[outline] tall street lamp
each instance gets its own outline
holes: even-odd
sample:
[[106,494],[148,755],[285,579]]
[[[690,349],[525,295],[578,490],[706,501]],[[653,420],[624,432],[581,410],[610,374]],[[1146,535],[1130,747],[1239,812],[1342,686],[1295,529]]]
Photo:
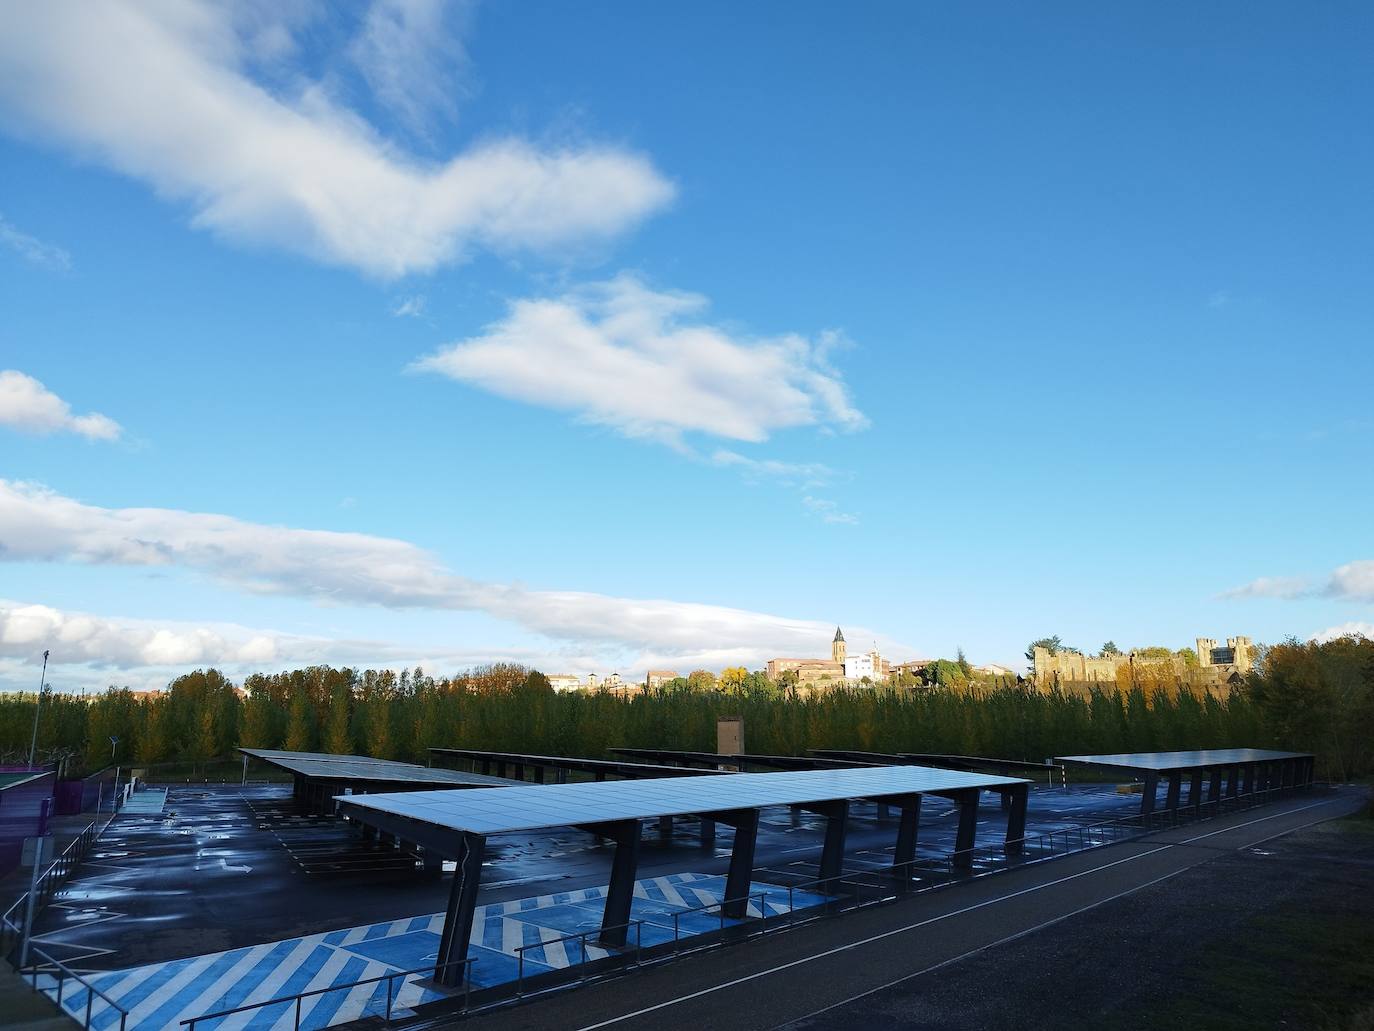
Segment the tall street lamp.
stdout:
[[31,769],[35,763],[36,744],[43,693],[45,688],[46,667],[50,653],[46,649],[43,654],[42,672],[40,680],[40,688],[37,699],[28,763]]

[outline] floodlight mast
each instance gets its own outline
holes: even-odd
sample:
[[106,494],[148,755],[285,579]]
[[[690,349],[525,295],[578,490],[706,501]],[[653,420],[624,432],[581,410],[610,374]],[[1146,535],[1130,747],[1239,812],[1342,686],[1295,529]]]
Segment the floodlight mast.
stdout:
[[43,654],[42,674],[40,680],[40,689],[38,693],[35,710],[35,714],[28,763],[30,768],[34,766],[36,751],[36,743],[42,699],[45,686],[46,667],[50,653],[46,649]]

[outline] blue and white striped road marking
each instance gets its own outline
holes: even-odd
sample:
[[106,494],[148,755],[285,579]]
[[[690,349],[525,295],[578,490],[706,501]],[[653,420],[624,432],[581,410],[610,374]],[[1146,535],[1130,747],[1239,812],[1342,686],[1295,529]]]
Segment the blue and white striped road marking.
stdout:
[[[439,912],[89,976],[96,988],[129,1012],[126,1031],[178,1031],[181,1019],[307,991],[333,987],[340,989],[302,1001],[301,1028],[311,1031],[385,1012],[386,982],[345,988],[360,980],[424,967],[435,962],[444,915]],[[596,887],[477,906],[471,948],[473,986],[486,987],[517,979],[517,949],[524,947],[524,976],[565,968],[582,960],[582,943],[565,935],[599,928],[607,888]],[[632,902],[632,919],[644,921],[642,944],[650,945],[716,928],[719,916],[685,912],[721,901],[725,877],[688,873],[637,881]],[[279,1031],[295,1025],[294,1004],[279,1004],[196,1025],[206,1031]],[[421,974],[394,981],[393,1008],[404,1011],[444,996]],[[787,912],[788,889],[757,882],[751,888],[771,914]],[[94,1031],[116,1031],[120,1014],[98,996],[91,1004]],[[63,991],[62,1007],[79,1020],[84,1019],[88,992],[81,989]],[[792,901],[800,909],[820,904],[825,896],[795,891]],[[586,958],[604,958],[608,951],[587,941]],[[56,983],[49,982],[44,989],[56,998]],[[750,902],[750,915],[759,916],[757,902]]]

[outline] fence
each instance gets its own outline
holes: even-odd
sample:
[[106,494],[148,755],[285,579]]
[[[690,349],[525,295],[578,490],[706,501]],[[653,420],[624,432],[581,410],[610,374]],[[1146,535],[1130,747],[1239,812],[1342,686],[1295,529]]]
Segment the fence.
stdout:
[[302,1019],[302,1005],[304,1000],[338,992],[349,992],[359,987],[384,981],[388,984],[383,1019],[390,1024],[395,1000],[399,993],[395,989],[395,979],[401,978],[404,986],[404,979],[418,975],[433,977],[439,969],[446,970],[461,966],[463,970],[463,1011],[469,1009],[471,986],[471,966],[476,960],[467,958],[437,967],[432,965],[411,970],[394,972],[342,985],[331,986],[203,1014],[180,1021],[180,1026],[195,1031],[196,1025],[241,1013],[263,1011],[271,1007],[282,1007],[284,1017],[286,1006],[294,1007],[293,1029],[300,1031]]

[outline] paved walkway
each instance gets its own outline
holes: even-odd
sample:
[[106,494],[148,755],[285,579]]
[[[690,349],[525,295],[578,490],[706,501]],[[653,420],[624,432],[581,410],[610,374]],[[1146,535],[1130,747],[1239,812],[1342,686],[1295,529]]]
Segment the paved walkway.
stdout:
[[[439,913],[339,930],[89,976],[96,989],[129,1013],[126,1031],[177,1031],[181,1019],[321,988],[340,988],[303,1002],[300,1027],[309,1031],[386,1012],[387,981],[346,989],[360,980],[424,968],[426,972],[393,980],[394,1006],[403,1010],[444,997],[428,980],[436,958],[444,915]],[[592,943],[602,920],[606,887],[596,887],[478,906],[474,917],[473,987],[488,987],[517,980],[523,949],[525,977],[581,963],[584,945],[574,935],[592,931],[584,948],[587,959],[606,958],[608,951]],[[721,902],[725,877],[686,873],[637,881],[630,919],[643,922],[629,934],[647,947],[720,928],[720,917],[695,911]],[[294,1027],[294,1004],[283,1003],[196,1025],[206,1031],[236,1031]],[[761,898],[750,904],[750,916],[760,916],[760,904],[770,916],[825,903],[824,896],[756,882],[750,890]],[[98,995],[92,1006],[92,1028],[105,1031],[119,1027],[119,1011]],[[68,987],[61,1003],[72,1015],[84,1015],[89,991]],[[46,990],[55,997],[55,983]]]

